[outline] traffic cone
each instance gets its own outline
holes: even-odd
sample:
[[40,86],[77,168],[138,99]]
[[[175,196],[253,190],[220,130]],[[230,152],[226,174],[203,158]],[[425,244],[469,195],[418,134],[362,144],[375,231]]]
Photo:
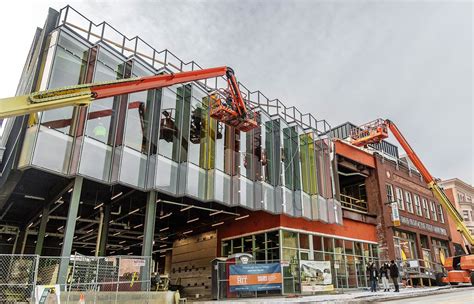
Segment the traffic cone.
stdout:
[[81,292],[80,297],[78,304],[85,304],[86,303],[85,300],[83,292],[82,294]]

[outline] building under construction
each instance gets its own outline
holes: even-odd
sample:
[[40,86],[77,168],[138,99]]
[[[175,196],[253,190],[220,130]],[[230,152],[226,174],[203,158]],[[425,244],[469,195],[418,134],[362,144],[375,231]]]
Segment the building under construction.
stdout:
[[[0,127],[0,253],[69,257],[75,254],[90,256],[130,256],[150,257],[149,271],[143,271],[145,281],[153,271],[168,276],[187,295],[211,296],[213,270],[210,262],[219,257],[230,257],[246,253],[259,263],[281,263],[282,284],[277,293],[289,294],[305,292],[299,261],[328,261],[330,266],[331,284],[336,288],[367,288],[366,265],[379,259],[422,260],[426,267],[442,262],[439,251],[445,256],[453,251],[449,230],[444,222],[443,209],[429,193],[415,169],[402,165],[396,147],[386,142],[361,150],[346,143],[348,125],[332,129],[326,121],[267,97],[261,92],[248,89],[239,83],[240,90],[256,115],[258,127],[245,133],[210,117],[211,93],[221,88],[222,79],[216,78],[98,100],[87,107],[66,107],[2,120]],[[194,61],[184,62],[168,50],[157,50],[138,37],[130,39],[105,22],[94,23],[69,6],[57,11],[50,9],[44,27],[36,31],[16,95],[73,85],[196,70],[202,68]],[[399,201],[405,221],[401,227],[394,228],[386,202]],[[70,261],[58,263],[57,284],[67,284]],[[416,221],[428,224],[434,216],[439,219],[437,224],[421,226]]]

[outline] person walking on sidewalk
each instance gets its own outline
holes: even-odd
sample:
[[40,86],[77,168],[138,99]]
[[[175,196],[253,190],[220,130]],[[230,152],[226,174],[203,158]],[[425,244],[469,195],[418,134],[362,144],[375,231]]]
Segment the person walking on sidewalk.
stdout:
[[390,276],[393,282],[395,288],[394,292],[399,292],[399,287],[398,283],[399,271],[398,267],[395,263],[394,260],[391,260],[390,269]]
[[389,263],[384,263],[381,267],[379,271],[380,278],[382,282],[384,288],[384,292],[386,292],[390,291],[389,288],[389,276],[390,268],[388,264]]
[[377,267],[376,267],[374,262],[372,262],[368,269],[369,271],[369,275],[371,290],[371,292],[375,292],[377,291],[377,287],[378,273]]

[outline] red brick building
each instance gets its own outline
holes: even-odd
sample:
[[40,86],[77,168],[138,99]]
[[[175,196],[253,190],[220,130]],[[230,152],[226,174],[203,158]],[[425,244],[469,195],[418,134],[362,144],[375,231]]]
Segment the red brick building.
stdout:
[[[397,147],[385,141],[367,148],[357,148],[344,139],[348,138],[350,130],[354,125],[347,123],[333,129],[333,136],[337,138],[335,142],[338,178],[337,192],[338,198],[341,202],[344,216],[366,222],[374,222],[376,226],[380,260],[397,260],[401,261],[418,260],[418,264],[428,266],[435,269],[439,268],[436,264],[443,264],[445,257],[454,253],[449,225],[446,212],[433,195],[419,173],[399,156]],[[398,213],[397,223],[394,223],[393,212]]]

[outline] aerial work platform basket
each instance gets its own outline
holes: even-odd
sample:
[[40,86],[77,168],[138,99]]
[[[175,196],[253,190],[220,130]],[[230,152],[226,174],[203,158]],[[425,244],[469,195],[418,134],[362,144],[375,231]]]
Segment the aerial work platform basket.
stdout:
[[258,125],[255,114],[252,110],[248,110],[243,114],[239,114],[237,109],[236,109],[229,92],[223,92],[225,97],[224,99],[220,97],[220,95],[216,93],[211,95],[211,103],[210,116],[215,119],[235,128],[236,129],[243,132],[247,132],[257,127]]
[[351,138],[351,143],[355,146],[361,147],[362,146],[366,146],[370,144],[375,144],[380,142],[384,139],[388,137],[388,125],[386,121],[382,119],[376,119],[376,120],[354,128],[352,128],[350,136]]

